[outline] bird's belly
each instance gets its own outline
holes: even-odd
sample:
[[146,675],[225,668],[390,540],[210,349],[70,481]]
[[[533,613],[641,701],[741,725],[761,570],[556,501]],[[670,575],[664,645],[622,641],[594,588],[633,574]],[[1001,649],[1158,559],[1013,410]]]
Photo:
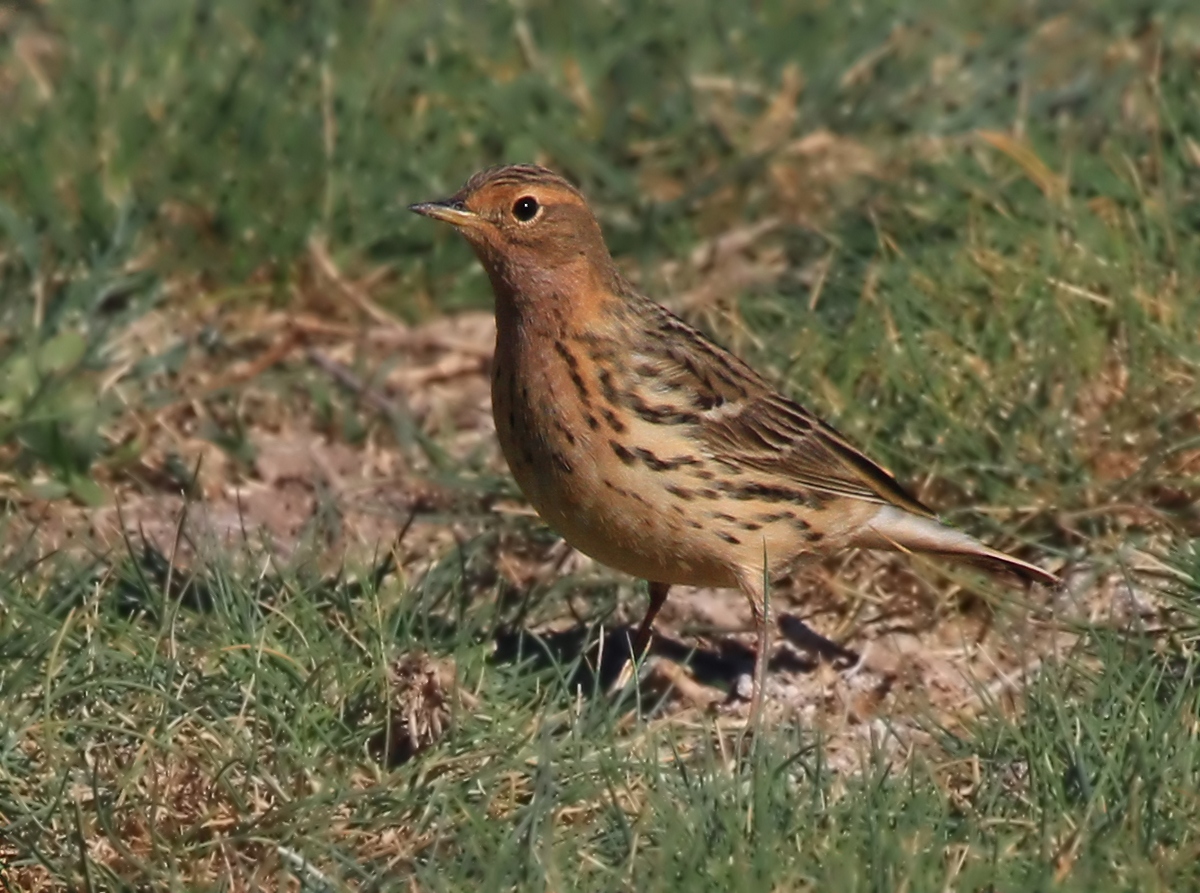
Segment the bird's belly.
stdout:
[[600,449],[578,441],[574,449],[561,444],[513,448],[513,439],[506,438],[505,454],[511,470],[523,493],[545,522],[575,548],[604,565],[639,578],[678,585],[737,587],[739,574],[757,574],[765,566],[770,578],[780,578],[805,558],[825,551],[800,513],[778,506],[731,501],[683,474],[655,472],[606,460],[607,443]]
[[584,419],[574,417],[570,408],[550,397],[541,401],[521,400],[523,392],[555,395],[554,387],[532,381],[529,388],[499,380],[493,386],[493,408],[499,442],[514,479],[544,521],[575,548],[604,565],[642,579],[682,585],[735,586],[737,581],[727,556],[716,549],[698,547],[695,529],[689,528],[681,505],[673,507],[666,489],[670,477],[623,464],[613,446],[614,434],[606,429],[593,429]]
[[862,522],[860,510],[876,511],[877,506],[837,499],[838,506],[805,499],[802,488],[771,486],[777,483],[759,473],[726,466],[704,452],[685,424],[660,424],[638,419],[604,397],[603,388],[588,379],[572,380],[570,364],[556,370],[552,351],[544,351],[550,362],[516,362],[514,356],[497,353],[493,386],[493,410],[499,442],[514,478],[542,519],[572,546],[605,565],[643,579],[670,584],[724,587],[738,586],[739,579],[765,571],[774,579],[787,573],[798,561],[847,545],[846,532]]
[[686,518],[670,509],[659,486],[636,480],[623,481],[597,463],[589,466],[582,458],[569,477],[542,467],[514,469],[514,475],[543,520],[575,548],[604,565],[639,578],[671,584],[725,587],[738,585],[727,548],[700,548],[696,531],[688,526]]

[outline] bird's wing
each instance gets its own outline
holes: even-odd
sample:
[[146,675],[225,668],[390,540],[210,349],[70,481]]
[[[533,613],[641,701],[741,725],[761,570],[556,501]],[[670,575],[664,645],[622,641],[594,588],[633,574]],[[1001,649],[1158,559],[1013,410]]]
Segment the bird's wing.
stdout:
[[915,514],[932,517],[934,513],[905,490],[891,474],[852,445],[834,429],[797,404],[778,394],[772,393],[746,401],[733,412],[705,420],[700,431],[718,460],[735,467],[749,468],[785,478],[822,493],[895,505]]
[[655,400],[677,408],[675,419],[692,423],[692,432],[713,459],[735,470],[756,470],[777,479],[782,486],[790,482],[820,493],[894,505],[917,515],[931,517],[935,514],[907,491],[888,472],[848,442],[840,433],[798,404],[775,391],[750,367],[691,327],[665,312],[657,321],[653,339],[640,354],[641,371],[635,378],[653,393],[644,393],[641,400],[653,408]]

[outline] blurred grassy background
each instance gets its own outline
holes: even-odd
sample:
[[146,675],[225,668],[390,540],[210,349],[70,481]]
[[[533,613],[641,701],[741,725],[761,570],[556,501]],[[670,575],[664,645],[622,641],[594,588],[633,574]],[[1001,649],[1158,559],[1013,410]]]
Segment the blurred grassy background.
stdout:
[[[64,1],[8,12],[0,176],[6,352],[71,331],[94,346],[50,341],[40,366],[51,371],[98,362],[99,330],[160,302],[288,303],[314,233],[350,273],[385,263],[389,272],[372,296],[410,321],[488,301],[482,277],[457,239],[404,213],[405,203],[450,192],[474,169],[502,160],[536,159],[565,171],[594,199],[615,252],[654,294],[670,292],[654,273],[702,241],[765,220],[779,224],[748,262],[759,266],[704,302],[738,304],[786,377],[835,419],[850,405],[871,407],[843,422],[908,478],[924,467],[977,499],[1093,508],[1111,494],[1096,494],[1095,465],[1111,459],[1123,481],[1173,483],[1163,434],[1196,435],[1194,371],[1200,302],[1191,300],[1196,258],[1195,24],[1185,5],[1001,3],[863,4],[762,3],[752,10],[609,3],[568,11],[556,4],[86,3]],[[96,434],[106,408],[48,396],[21,371],[10,371],[0,425],[61,475],[78,477],[113,447]]]
[[[824,773],[819,743],[781,735],[749,764],[728,769],[713,751],[700,774],[658,758],[677,744],[668,725],[628,730],[620,712],[547,710],[536,682],[486,671],[478,639],[441,640],[418,621],[423,605],[301,580],[291,590],[336,611],[354,646],[293,599],[283,632],[250,574],[224,571],[212,615],[187,615],[136,562],[86,569],[23,552],[5,568],[0,607],[0,815],[9,820],[6,884],[205,886],[270,865],[258,882],[377,888],[413,875],[413,889],[704,889],[933,889],[1179,889],[1196,880],[1194,616],[1200,428],[1200,240],[1200,13],[1188,2],[798,2],[723,3],[381,2],[27,0],[0,6],[0,477],[9,519],[154,489],[137,465],[149,442],[139,413],[197,397],[177,377],[187,363],[221,373],[258,308],[311,312],[370,328],[357,305],[312,284],[314,243],[383,310],[413,323],[491,304],[484,278],[459,240],[404,211],[406,203],[446,194],[484,164],[532,159],[562,170],[592,198],[617,259],[636,281],[762,365],[973,531],[1037,543],[1040,552],[1105,565],[1138,546],[1176,565],[1186,620],[1149,645],[1093,637],[1079,660],[1040,681],[1025,714],[995,717],[896,778],[880,763],[846,785]],[[365,705],[395,652],[429,644],[453,654],[498,717],[468,719],[449,749],[414,768],[382,766],[365,742],[385,721]],[[263,423],[229,386],[199,434],[244,463],[245,430]],[[152,312],[189,322],[156,349],[127,363],[122,339]],[[209,805],[168,808],[143,788],[156,752],[172,755],[175,786]],[[236,649],[293,634],[303,672]],[[285,399],[321,404],[312,384],[285,362],[269,381]],[[343,400],[329,430],[361,443],[361,408]],[[305,850],[326,880],[278,855],[276,844]],[[145,622],[130,621],[126,601],[154,606]],[[187,466],[164,469],[165,480],[186,486]]]

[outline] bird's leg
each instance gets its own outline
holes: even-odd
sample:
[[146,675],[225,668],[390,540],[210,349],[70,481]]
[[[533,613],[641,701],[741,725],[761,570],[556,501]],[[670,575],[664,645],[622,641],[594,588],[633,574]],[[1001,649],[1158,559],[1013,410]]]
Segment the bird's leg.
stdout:
[[740,576],[739,580],[740,586],[750,605],[757,632],[757,642],[750,710],[752,724],[758,726],[762,708],[762,698],[769,658],[769,641],[768,632],[769,624],[768,605],[766,597],[766,584],[762,577],[751,572]]
[[625,661],[614,685],[614,689],[622,691],[635,674],[637,663],[649,646],[653,630],[653,623],[666,600],[671,584],[648,582],[650,602],[646,613],[635,634],[630,657]]
[[670,589],[670,584],[649,582],[649,605],[646,613],[635,635],[633,644],[632,657],[634,661],[642,657],[650,642],[655,618],[665,603]]
[[757,727],[761,714],[763,693],[769,660],[768,618],[765,610],[758,615],[758,637],[755,667],[754,701],[752,701],[752,716]]

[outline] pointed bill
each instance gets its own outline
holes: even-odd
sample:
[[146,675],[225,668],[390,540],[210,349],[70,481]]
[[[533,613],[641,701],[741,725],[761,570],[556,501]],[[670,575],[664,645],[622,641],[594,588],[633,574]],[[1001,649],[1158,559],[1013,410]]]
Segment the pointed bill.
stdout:
[[409,205],[409,210],[419,214],[457,226],[470,226],[475,224],[481,219],[478,215],[468,209],[461,201],[454,199],[426,202]]

